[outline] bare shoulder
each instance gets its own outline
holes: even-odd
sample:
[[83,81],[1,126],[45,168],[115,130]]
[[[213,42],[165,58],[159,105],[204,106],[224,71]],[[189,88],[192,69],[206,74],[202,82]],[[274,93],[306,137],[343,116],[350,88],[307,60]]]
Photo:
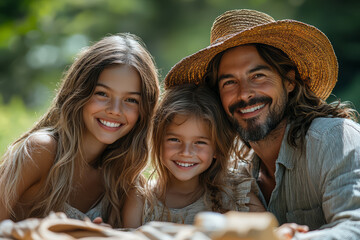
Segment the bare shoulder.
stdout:
[[128,197],[127,198],[123,207],[122,215],[123,227],[128,228],[136,228],[142,225],[142,220],[143,208],[145,199],[141,195],[136,189],[132,189],[129,193]]
[[28,157],[24,159],[24,164],[32,168],[36,167],[39,171],[40,169],[41,174],[47,174],[54,162],[56,154],[57,146],[57,142],[55,138],[48,134],[44,133],[36,133],[29,137],[27,145],[28,149]]
[[34,134],[29,137],[29,144],[34,147],[41,148],[48,151],[52,152],[56,150],[57,142],[54,137],[49,134],[43,132],[39,132],[39,133]]
[[131,206],[137,206],[135,207],[143,206],[145,200],[143,195],[136,189],[131,189],[133,190],[130,190],[126,203],[127,204]]
[[42,132],[38,133],[35,133],[30,136],[23,142],[19,143],[16,149],[14,147],[11,159],[7,162],[11,163],[6,172],[6,178],[2,178],[0,183],[3,185],[6,190],[6,196],[1,196],[7,203],[6,207],[8,211],[0,211],[0,219],[9,217],[9,211],[11,210],[16,212],[24,210],[18,203],[24,206],[28,204],[32,205],[34,201],[43,187],[48,176],[55,159],[57,142],[51,135]]

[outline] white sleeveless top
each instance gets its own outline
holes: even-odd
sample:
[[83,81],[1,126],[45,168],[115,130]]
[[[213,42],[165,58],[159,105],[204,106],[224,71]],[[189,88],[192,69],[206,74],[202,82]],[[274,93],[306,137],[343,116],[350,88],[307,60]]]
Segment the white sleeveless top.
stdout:
[[104,216],[102,216],[102,208],[104,201],[104,199],[106,198],[102,197],[85,213],[84,213],[68,204],[69,203],[65,203],[65,207],[64,212],[69,218],[83,220],[86,218],[88,218],[92,221],[97,217],[102,217],[104,220]]

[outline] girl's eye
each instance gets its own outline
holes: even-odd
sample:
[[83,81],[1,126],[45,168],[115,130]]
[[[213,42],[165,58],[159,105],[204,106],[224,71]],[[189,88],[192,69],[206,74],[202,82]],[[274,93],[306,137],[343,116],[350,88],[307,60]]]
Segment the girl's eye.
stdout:
[[195,144],[201,144],[205,145],[208,144],[204,141],[196,141]]
[[133,98],[128,98],[127,97],[126,102],[132,103],[139,104],[139,101],[137,99]]
[[104,96],[102,97],[107,97],[107,94],[105,92],[101,91],[97,91],[96,93],[95,91],[95,95]]

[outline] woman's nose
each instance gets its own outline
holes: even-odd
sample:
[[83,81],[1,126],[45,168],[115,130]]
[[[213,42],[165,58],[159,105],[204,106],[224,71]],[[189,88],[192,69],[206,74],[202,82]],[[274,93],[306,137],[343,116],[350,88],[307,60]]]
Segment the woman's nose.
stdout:
[[120,100],[114,99],[110,101],[108,106],[106,110],[107,113],[115,115],[121,115],[123,110],[122,101]]

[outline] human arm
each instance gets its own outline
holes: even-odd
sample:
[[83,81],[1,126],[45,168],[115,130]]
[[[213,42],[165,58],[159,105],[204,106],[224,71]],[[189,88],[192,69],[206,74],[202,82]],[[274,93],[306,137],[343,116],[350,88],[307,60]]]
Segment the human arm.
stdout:
[[101,217],[97,217],[91,222],[105,227],[107,227],[111,228],[113,227],[109,224],[105,223]]
[[123,224],[123,228],[137,228],[141,226],[142,224],[142,219],[144,203],[144,198],[140,195],[136,189],[132,189],[134,190],[131,190],[124,204],[121,215]]
[[56,141],[51,136],[44,134],[38,134],[30,137],[25,143],[21,143],[21,146],[17,145],[17,152],[21,153],[16,157],[8,155],[5,157],[1,166],[0,187],[1,191],[0,198],[0,221],[11,217],[16,220],[17,216],[13,215],[22,210],[30,210],[21,208],[19,203],[24,204],[29,207],[33,205],[37,195],[45,183],[49,171],[54,161],[56,146]]
[[257,195],[258,188],[256,186],[255,180],[250,174],[246,166],[248,165],[242,164],[236,172],[229,172],[229,180],[230,184],[234,186],[234,193],[235,199],[237,203],[237,211],[261,212],[267,211],[261,202]]
[[297,233],[305,233],[309,231],[309,230],[308,226],[303,225],[299,225],[295,223],[286,223],[284,224],[283,224],[274,230],[275,233],[278,238],[282,240],[288,240],[292,239],[295,235]]
[[249,192],[248,195],[249,199],[250,197],[250,201],[247,205],[249,208],[249,212],[262,212],[266,211],[265,207],[264,206],[261,202],[257,196],[254,192]]

